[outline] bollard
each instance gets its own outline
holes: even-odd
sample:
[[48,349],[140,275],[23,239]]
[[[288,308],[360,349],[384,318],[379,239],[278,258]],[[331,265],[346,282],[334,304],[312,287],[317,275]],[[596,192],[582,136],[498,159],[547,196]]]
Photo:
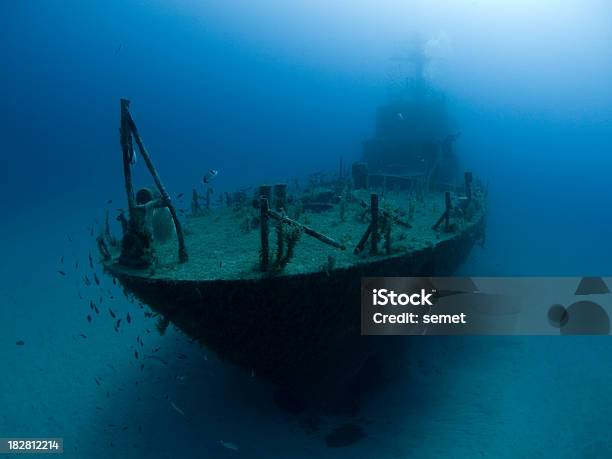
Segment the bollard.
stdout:
[[271,201],[272,195],[272,187],[269,185],[260,185],[259,188],[259,196],[261,197],[265,197],[267,200],[269,205]]

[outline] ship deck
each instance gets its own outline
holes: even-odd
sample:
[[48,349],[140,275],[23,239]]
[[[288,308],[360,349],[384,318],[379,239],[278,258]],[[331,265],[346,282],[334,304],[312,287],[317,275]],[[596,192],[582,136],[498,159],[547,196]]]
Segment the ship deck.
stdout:
[[[432,246],[451,238],[466,229],[481,217],[484,209],[478,210],[470,220],[450,219],[455,225],[453,232],[446,232],[442,229],[433,230],[432,226],[445,210],[444,191],[424,191],[419,200],[407,191],[388,191],[380,194],[380,210],[400,211],[402,221],[410,222],[412,229],[393,223],[391,233],[391,254],[386,254],[383,239],[379,244],[379,255],[373,256],[369,255],[369,241],[362,253],[355,255],[353,250],[368,227],[369,221],[361,217],[366,213],[361,201],[369,202],[371,192],[364,190],[353,191],[353,199],[346,203],[343,218],[340,204],[334,205],[332,209],[321,212],[303,211],[296,220],[344,244],[347,250],[338,249],[302,233],[295,247],[295,252],[290,262],[274,274],[278,276],[291,276],[345,268],[404,255]],[[119,273],[156,280],[179,281],[201,281],[259,279],[271,276],[259,270],[260,233],[258,225],[252,223],[258,215],[258,210],[249,205],[237,207],[213,207],[200,216],[190,216],[185,219],[184,229],[186,246],[189,254],[189,261],[182,264],[177,263],[177,244],[175,236],[165,243],[155,242],[155,252],[158,259],[154,270],[132,270],[111,262],[111,270]],[[270,258],[273,263],[275,255],[277,236],[275,228],[278,222],[270,219]],[[412,216],[407,216],[410,199],[414,205]],[[293,218],[295,211],[290,205],[287,215]]]

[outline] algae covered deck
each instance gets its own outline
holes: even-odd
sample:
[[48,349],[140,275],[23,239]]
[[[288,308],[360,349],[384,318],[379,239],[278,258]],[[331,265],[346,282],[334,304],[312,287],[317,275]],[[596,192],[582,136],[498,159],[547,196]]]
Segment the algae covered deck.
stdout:
[[[418,199],[406,191],[388,191],[380,196],[380,209],[395,213],[402,221],[409,222],[412,229],[393,222],[391,232],[391,254],[386,254],[384,238],[380,238],[378,256],[370,256],[370,242],[358,256],[352,252],[369,225],[369,213],[361,201],[369,203],[370,193],[364,190],[353,191],[352,198],[324,212],[299,211],[298,204],[288,206],[287,215],[319,232],[340,242],[346,246],[346,251],[325,244],[301,231],[293,256],[287,264],[272,273],[277,276],[304,274],[345,268],[378,259],[399,256],[431,246],[454,236],[473,224],[462,218],[451,218],[454,231],[432,230],[432,226],[445,210],[444,192],[425,191]],[[146,278],[172,280],[216,280],[257,279],[270,276],[271,272],[261,272],[259,268],[260,234],[257,218],[259,213],[250,203],[240,206],[213,207],[200,216],[189,216],[184,219],[186,244],[189,255],[189,262],[181,264],[177,263],[177,244],[175,236],[164,243],[154,243],[157,264],[153,270],[136,271],[114,266],[116,270]],[[275,263],[278,221],[270,220],[270,231],[269,236],[271,265]],[[283,228],[286,232],[289,225],[283,223]],[[474,215],[471,221],[475,221],[479,215]],[[412,207],[411,216],[409,212],[410,202]]]

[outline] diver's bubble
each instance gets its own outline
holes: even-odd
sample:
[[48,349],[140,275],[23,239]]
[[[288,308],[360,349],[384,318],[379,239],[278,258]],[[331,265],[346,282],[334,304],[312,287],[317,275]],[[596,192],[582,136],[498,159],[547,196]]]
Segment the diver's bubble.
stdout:
[[608,315],[604,308],[598,304],[590,301],[580,301],[573,304],[567,308],[568,320],[566,324],[561,327],[561,335],[610,335],[610,320]]
[[556,328],[560,328],[566,325],[568,321],[569,317],[568,313],[566,309],[563,305],[559,304],[554,304],[549,308],[547,316],[550,325]]
[[611,292],[608,287],[601,277],[583,277],[578,286],[574,295],[606,294]]

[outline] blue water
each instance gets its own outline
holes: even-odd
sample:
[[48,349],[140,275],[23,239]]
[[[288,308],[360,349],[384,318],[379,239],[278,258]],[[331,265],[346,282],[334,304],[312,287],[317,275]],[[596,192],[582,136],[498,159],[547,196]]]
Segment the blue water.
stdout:
[[[460,272],[466,275],[611,275],[610,154],[612,150],[612,9],[606,1],[531,2],[426,2],[405,5],[389,0],[374,2],[272,1],[26,2],[0,1],[0,167],[3,219],[0,228],[0,365],[0,437],[64,437],[66,458],[292,457],[612,457],[609,378],[612,374],[612,341],[608,338],[427,338],[412,349],[408,375],[367,399],[359,415],[368,437],[346,449],[326,449],[324,435],[347,419],[325,415],[314,433],[272,404],[272,387],[225,364],[172,329],[164,336],[145,330],[155,328],[96,267],[102,286],[86,289],[81,285],[89,251],[95,254],[88,228],[108,208],[124,207],[118,133],[120,97],[131,98],[133,115],[169,190],[190,190],[210,167],[219,170],[218,186],[222,191],[336,167],[339,155],[348,163],[360,157],[362,141],[372,135],[375,111],[396,82],[397,62],[388,59],[417,33],[433,47],[429,81],[447,93],[449,108],[463,134],[458,148],[466,166],[489,182],[490,206],[486,247],[476,248]],[[157,347],[167,366],[149,361],[143,370],[133,356],[140,335],[146,353]],[[123,317],[130,311],[133,323],[116,334],[106,308]],[[87,323],[88,300],[99,295],[103,291],[102,315]],[[238,451],[224,447],[220,440],[237,445]]]

